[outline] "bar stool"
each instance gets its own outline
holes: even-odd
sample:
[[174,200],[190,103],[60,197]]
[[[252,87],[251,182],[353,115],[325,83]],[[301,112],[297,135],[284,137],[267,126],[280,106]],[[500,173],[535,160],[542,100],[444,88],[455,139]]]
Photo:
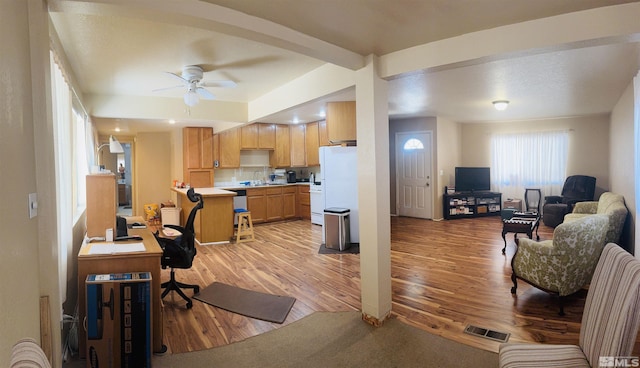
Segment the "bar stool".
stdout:
[[255,240],[252,221],[251,214],[247,209],[239,208],[234,208],[234,216],[237,216],[238,222],[236,233],[236,243],[239,243],[247,241],[251,241]]

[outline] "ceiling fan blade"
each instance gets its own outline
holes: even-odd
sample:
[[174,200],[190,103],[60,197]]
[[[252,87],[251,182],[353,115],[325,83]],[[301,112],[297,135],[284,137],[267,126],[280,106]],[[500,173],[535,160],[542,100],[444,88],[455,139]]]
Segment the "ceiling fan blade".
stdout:
[[168,87],[160,88],[152,90],[152,92],[158,92],[162,91],[167,90],[178,88],[184,88],[184,85],[176,85],[178,86],[174,86]]
[[168,75],[178,80],[184,84],[182,85],[186,85],[190,82],[189,81],[183,78],[179,75],[171,72],[164,72]]
[[200,83],[200,86],[207,87],[216,87],[231,88],[235,88],[237,85],[237,83],[231,80],[217,80],[215,81],[204,81]]
[[200,87],[199,86],[196,90],[196,92],[200,97],[204,99],[211,100],[215,99],[215,96],[210,92],[204,88]]

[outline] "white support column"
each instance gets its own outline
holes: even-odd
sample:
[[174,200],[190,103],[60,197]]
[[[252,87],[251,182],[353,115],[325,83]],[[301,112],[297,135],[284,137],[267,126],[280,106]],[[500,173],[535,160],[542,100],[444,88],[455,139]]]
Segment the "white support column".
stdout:
[[356,72],[356,103],[358,162],[358,196],[360,232],[361,293],[363,318],[371,324],[380,325],[389,315],[391,311],[390,212],[389,134],[387,82],[378,76],[378,57],[371,55],[366,58],[366,66]]

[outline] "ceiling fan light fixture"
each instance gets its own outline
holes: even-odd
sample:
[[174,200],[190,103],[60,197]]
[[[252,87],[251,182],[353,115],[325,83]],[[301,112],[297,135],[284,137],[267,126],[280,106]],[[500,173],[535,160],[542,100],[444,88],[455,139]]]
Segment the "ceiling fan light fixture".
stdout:
[[190,89],[189,91],[184,94],[184,101],[187,106],[192,107],[199,103],[199,98],[198,94],[194,91]]
[[497,100],[492,102],[495,109],[499,111],[503,111],[504,110],[508,107],[509,101],[507,100]]

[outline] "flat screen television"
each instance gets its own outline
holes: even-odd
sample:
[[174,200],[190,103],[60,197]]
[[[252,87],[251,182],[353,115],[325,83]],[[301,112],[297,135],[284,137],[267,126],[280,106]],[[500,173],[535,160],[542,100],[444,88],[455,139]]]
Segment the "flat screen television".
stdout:
[[455,188],[456,192],[463,192],[486,191],[490,190],[490,167],[455,167]]

